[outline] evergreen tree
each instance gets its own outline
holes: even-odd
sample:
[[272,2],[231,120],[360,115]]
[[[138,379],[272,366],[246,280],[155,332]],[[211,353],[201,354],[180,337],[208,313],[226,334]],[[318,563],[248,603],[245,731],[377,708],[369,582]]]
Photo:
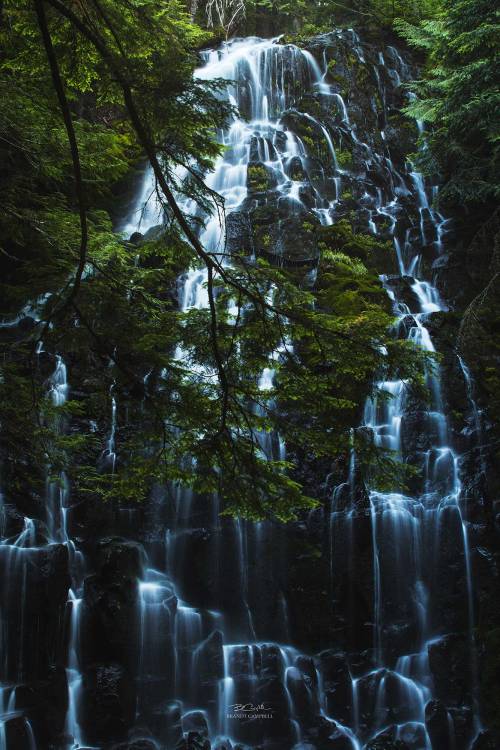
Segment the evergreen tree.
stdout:
[[422,119],[432,126],[428,139],[429,148],[425,154],[427,171],[438,171],[445,180],[440,199],[453,205],[464,205],[488,217],[497,202],[500,192],[498,179],[499,155],[499,122],[500,96],[498,84],[500,78],[499,31],[498,9],[486,0],[448,0],[436,19],[415,26],[401,20],[395,25],[411,44],[423,50],[427,56],[425,76],[416,86],[418,100],[408,109],[412,116]]

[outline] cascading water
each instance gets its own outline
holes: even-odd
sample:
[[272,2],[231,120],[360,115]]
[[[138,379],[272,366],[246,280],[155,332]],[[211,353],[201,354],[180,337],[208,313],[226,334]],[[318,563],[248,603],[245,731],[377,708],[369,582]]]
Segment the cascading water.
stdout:
[[[418,496],[371,491],[369,497],[372,534],[374,589],[373,668],[351,679],[352,691],[351,715],[342,723],[328,716],[322,678],[305,684],[304,657],[284,646],[258,644],[248,600],[247,569],[267,525],[236,522],[233,529],[241,573],[239,594],[249,617],[238,620],[248,640],[244,645],[225,645],[216,716],[205,711],[204,720],[198,719],[209,734],[251,742],[267,737],[265,721],[249,732],[243,717],[229,718],[234,704],[255,704],[265,695],[256,663],[261,663],[267,652],[287,656],[275,674],[283,688],[280,712],[287,717],[280,741],[296,748],[309,746],[300,690],[307,684],[309,711],[319,710],[347,747],[357,748],[374,736],[388,734],[423,750],[432,747],[425,723],[425,707],[433,692],[428,662],[428,646],[439,633],[439,616],[433,609],[433,566],[439,567],[441,537],[458,531],[457,543],[462,546],[469,611],[469,626],[472,622],[472,596],[466,525],[461,515],[459,461],[449,443],[449,431],[442,401],[439,373],[430,367],[426,378],[432,402],[423,415],[430,443],[416,457],[425,478]],[[437,252],[441,252],[444,218],[432,209],[423,177],[408,164],[405,174],[396,170],[388,153],[377,153],[358,136],[342,96],[327,83],[327,64],[323,72],[311,53],[271,41],[252,39],[229,43],[222,50],[206,53],[199,77],[230,79],[226,94],[239,111],[221,139],[226,149],[206,183],[224,198],[227,215],[236,212],[248,199],[248,167],[257,162],[271,177],[269,184],[291,211],[303,208],[305,180],[294,178],[294,161],[314,186],[309,206],[323,224],[333,224],[344,172],[339,167],[332,135],[324,124],[308,113],[301,115],[326,143],[328,159],[323,165],[321,187],[311,178],[307,146],[288,124],[287,112],[294,111],[299,99],[293,80],[305,81],[326,107],[337,109],[337,136],[361,147],[367,166],[375,163],[388,173],[389,190],[364,191],[368,230],[378,233],[374,215],[388,222],[401,277],[411,276],[414,304],[411,310],[391,289],[391,278],[385,283],[397,313],[396,335],[403,335],[429,352],[435,351],[425,324],[427,315],[445,309],[432,283],[413,276],[419,263],[418,246],[408,228],[398,228],[402,217],[401,198],[415,196],[421,245],[433,242]],[[406,384],[401,381],[379,383],[379,388],[389,399],[370,399],[365,409],[365,424],[373,431],[375,443],[392,450],[405,461]],[[177,503],[175,531],[169,534],[169,556],[183,560],[182,538],[192,520],[193,499],[183,492]],[[186,275],[181,296],[182,309],[206,306],[205,273],[196,269]],[[380,52],[375,72],[379,82],[383,71],[396,87],[409,78],[409,68],[393,47],[387,49],[388,65]],[[353,508],[340,521],[333,499],[330,549],[336,548],[336,537],[357,522]],[[201,236],[205,246],[214,253],[222,246],[223,234],[216,218],[210,218]],[[272,387],[272,365],[264,370],[259,385],[262,389]],[[272,438],[265,436],[262,443],[263,451],[273,456]],[[355,35],[352,45],[360,63],[366,63]],[[231,634],[232,626],[221,618],[224,639]],[[195,659],[187,672],[196,682]],[[170,569],[175,578],[182,579],[182,570]],[[201,643],[201,627],[192,630]],[[405,570],[404,576],[394,576],[394,570]],[[332,577],[336,575],[332,551]],[[199,648],[191,636],[190,647]],[[356,481],[352,469],[349,483]],[[449,743],[454,742],[452,725]],[[279,694],[270,693],[275,703]]]
[[[336,488],[321,517],[327,573],[318,590],[328,589],[335,618],[326,648],[314,657],[292,646],[298,617],[289,584],[293,555],[287,528],[268,522],[252,523],[221,518],[218,498],[208,502],[182,487],[156,488],[152,498],[160,516],[161,535],[141,538],[146,554],[138,554],[133,542],[118,542],[118,562],[108,556],[100,574],[84,580],[83,556],[69,530],[70,488],[65,475],[47,481],[47,533],[31,518],[0,546],[2,625],[0,748],[14,749],[6,740],[10,718],[21,718],[28,748],[34,733],[16,701],[16,688],[34,668],[22,651],[33,630],[24,606],[34,587],[27,564],[41,565],[54,547],[64,556],[72,577],[63,593],[62,612],[67,598],[65,749],[98,744],[87,717],[94,669],[88,643],[103,623],[91,618],[99,584],[121,564],[128,568],[123,579],[128,598],[120,598],[113,587],[104,607],[107,614],[125,609],[131,619],[113,646],[113,655],[133,676],[134,694],[127,720],[120,717],[134,739],[153,740],[159,749],[210,747],[219,750],[247,746],[278,750],[361,750],[378,738],[414,750],[465,750],[474,734],[472,723],[462,743],[455,709],[447,710],[445,745],[437,746],[428,713],[436,692],[434,663],[449,633],[465,630],[473,654],[474,601],[466,519],[462,505],[459,455],[452,444],[439,369],[430,365],[426,374],[429,402],[411,394],[405,381],[379,381],[379,395],[366,402],[363,428],[373,431],[374,441],[420,469],[406,492],[361,491],[354,450],[346,480]],[[320,55],[275,41],[252,38],[228,42],[219,50],[204,52],[198,78],[227,78],[226,98],[235,106],[235,115],[219,139],[225,147],[206,183],[225,200],[226,224],[221,228],[217,214],[208,218],[199,238],[208,251],[222,253],[240,216],[271,201],[279,219],[266,227],[266,243],[239,232],[238,247],[256,255],[275,241],[274,261],[310,265],[311,254],[300,238],[286,239],[304,220],[330,226],[339,218],[347,187],[355,192],[365,230],[393,239],[394,269],[381,278],[395,309],[394,333],[433,354],[428,319],[446,307],[429,279],[416,277],[429,253],[440,254],[447,221],[431,206],[434,192],[411,164],[398,161],[391,151],[388,119],[394,93],[412,72],[393,46],[376,55],[351,31],[338,31],[326,38]],[[345,45],[355,64],[370,74],[383,121],[377,142],[364,131],[358,114],[330,77],[330,46]],[[125,234],[143,233],[162,221],[152,174],[147,171],[134,208],[122,228]],[[180,282],[179,307],[184,311],[208,306],[205,270],[194,267]],[[101,470],[114,473],[119,449],[120,415],[112,386],[109,427],[102,445]],[[63,406],[69,391],[65,361],[59,356],[47,389],[54,406]],[[263,454],[283,460],[286,448],[279,435],[257,435]],[[120,509],[120,530],[137,539],[137,509]],[[477,717],[475,702],[475,661],[470,657],[466,699]],[[272,389],[276,351],[258,381],[262,390]],[[357,153],[359,175],[338,157],[347,146]],[[444,589],[456,596],[456,612],[445,611],[439,596]],[[306,91],[315,106],[301,112]],[[462,366],[469,397],[472,392],[466,365]],[[64,641],[54,621],[53,643]],[[114,661],[106,675],[120,672]],[[116,541],[103,539],[104,550]],[[92,547],[94,566],[99,556]]]

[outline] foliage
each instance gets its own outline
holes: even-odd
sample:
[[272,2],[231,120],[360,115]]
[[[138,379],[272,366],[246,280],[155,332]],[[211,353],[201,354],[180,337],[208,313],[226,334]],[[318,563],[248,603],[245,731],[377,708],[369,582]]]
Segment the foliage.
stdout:
[[440,6],[441,0],[358,0],[353,3],[340,0],[326,0],[320,3],[311,2],[311,0],[247,0],[246,19],[266,20],[271,23],[275,31],[299,34],[302,39],[316,34],[328,32],[339,26],[362,26],[378,33],[385,29],[390,29],[396,19],[401,18],[413,23],[435,16]]
[[[7,168],[0,192],[6,211],[1,223],[4,314],[12,316],[28,302],[24,324],[4,327],[0,414],[7,454],[19,456],[10,473],[25,485],[31,480],[22,467],[35,466],[32,491],[41,494],[45,469],[55,475],[63,467],[77,496],[127,501],[144,499],[155,482],[189,486],[198,494],[219,494],[224,512],[286,520],[315,503],[304,492],[292,461],[263,453],[263,436],[273,432],[300,451],[326,460],[347,454],[352,447],[353,429],[378,367],[418,381],[419,355],[390,334],[391,315],[386,296],[374,273],[367,268],[370,241],[343,224],[322,239],[321,279],[314,291],[304,286],[304,276],[235,255],[232,267],[224,267],[199,244],[193,220],[183,214],[173,195],[186,194],[201,205],[200,217],[221,206],[204,186],[203,174],[220,150],[213,136],[230,111],[217,97],[218,85],[193,80],[197,48],[208,36],[191,23],[178,2],[103,0],[91,2],[82,14],[57,0],[45,0],[46,24],[65,91],[55,96],[54,60],[49,69],[50,44],[42,44],[43,17],[34,13],[31,3],[7,1],[3,6],[2,55],[1,151]],[[156,173],[158,198],[165,212],[165,225],[155,238],[131,245],[112,231],[111,211],[117,186],[143,149]],[[181,313],[175,296],[177,277],[191,266],[205,274],[209,307]],[[64,354],[73,394],[70,402],[59,408],[47,398],[55,352]],[[395,474],[390,457],[379,453],[361,432],[354,437],[361,465],[370,465],[381,477]],[[117,404],[117,463],[107,460],[111,392]],[[77,293],[70,294],[82,245],[82,209],[88,225],[88,240],[84,244],[84,269]],[[75,158],[66,141],[74,129],[84,187],[75,193]],[[259,388],[260,373],[272,364],[276,374],[273,389]],[[70,108],[70,123],[63,126],[64,97]]]
[[498,13],[493,4],[480,0],[447,1],[437,18],[415,26],[403,21],[397,22],[397,29],[405,36],[409,43],[425,52],[428,60],[424,78],[414,87],[419,98],[407,109],[411,115],[432,125],[432,130],[427,137],[428,149],[424,151],[424,165],[428,171],[438,171],[444,176],[445,184],[441,192],[441,199],[455,205],[466,205],[472,208],[494,206],[500,194],[500,186],[497,178],[499,157],[499,117],[500,95],[498,91],[499,66],[498,47],[499,30]]

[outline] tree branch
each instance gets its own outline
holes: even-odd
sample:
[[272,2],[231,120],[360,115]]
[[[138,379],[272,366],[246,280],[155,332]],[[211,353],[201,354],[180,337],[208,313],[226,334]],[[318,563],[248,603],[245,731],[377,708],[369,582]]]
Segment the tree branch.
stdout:
[[63,304],[67,306],[77,297],[85,267],[88,241],[88,231],[85,195],[78,145],[69,106],[62,81],[59,68],[46,18],[43,0],[33,0],[37,16],[38,24],[42,37],[51,73],[53,85],[57,95],[67,134],[70,147],[75,184],[75,190],[79,207],[80,229],[80,237],[79,260],[73,285],[68,297]]

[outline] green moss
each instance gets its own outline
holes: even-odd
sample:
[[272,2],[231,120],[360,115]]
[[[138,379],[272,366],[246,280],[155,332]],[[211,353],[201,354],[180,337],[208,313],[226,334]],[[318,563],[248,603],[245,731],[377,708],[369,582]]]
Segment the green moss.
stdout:
[[257,192],[264,192],[268,190],[270,186],[268,173],[265,167],[259,164],[250,164],[247,169],[247,184],[250,191]]
[[360,87],[366,87],[369,80],[369,71],[367,67],[363,65],[358,64],[355,75],[356,79],[356,84]]
[[345,149],[336,150],[336,154],[337,162],[340,168],[344,169],[348,169],[352,167],[352,153]]
[[[359,259],[375,270],[380,271],[380,267],[385,265],[383,261],[388,257],[392,257],[394,252],[390,242],[381,241],[373,235],[355,232],[351,221],[345,218],[330,226],[322,226],[318,228],[320,242],[324,248],[332,252],[340,252],[350,257]],[[352,194],[347,190],[342,193],[343,200],[352,199]]]
[[315,230],[315,226],[307,220],[302,223],[302,227],[305,232],[312,232]]
[[308,147],[309,150],[313,150],[315,148],[316,144],[315,140],[311,137],[306,135],[301,137],[304,144]]

